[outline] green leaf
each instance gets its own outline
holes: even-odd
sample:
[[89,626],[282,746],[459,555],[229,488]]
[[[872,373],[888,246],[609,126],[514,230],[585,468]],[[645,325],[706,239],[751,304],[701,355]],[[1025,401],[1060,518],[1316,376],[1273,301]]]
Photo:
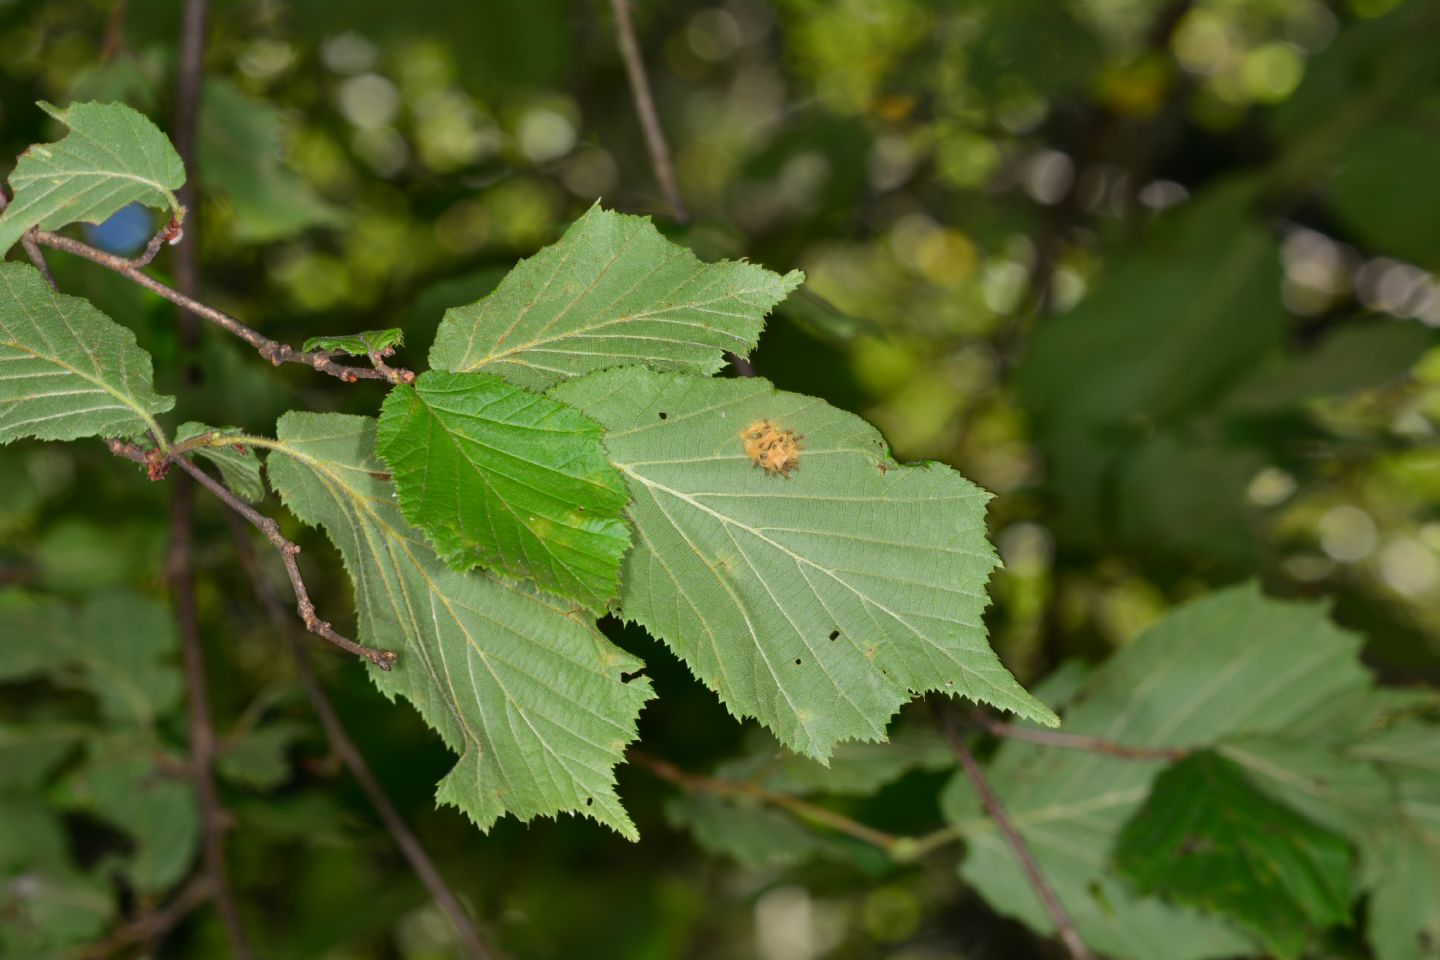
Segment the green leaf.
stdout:
[[[1363,850],[1366,859],[1370,893],[1367,934],[1377,960],[1433,960],[1440,955],[1440,822],[1433,816],[1428,823],[1414,817],[1411,811],[1405,811],[1377,834]],[[1431,791],[1431,804],[1440,799],[1440,791]]]
[[0,262],[0,444],[28,436],[44,440],[69,440],[91,436],[133,436],[148,430],[163,435],[152,414],[170,410],[175,399],[153,392],[151,357],[137,346],[133,332],[119,325],[84,300],[55,293],[32,266]]
[[798,270],[782,277],[758,266],[742,262],[701,263],[692,253],[664,239],[647,218],[623,215],[596,206],[572,225],[560,241],[517,265],[494,292],[475,304],[448,310],[430,353],[430,366],[453,372],[490,371],[526,388],[542,389],[561,380],[608,367],[637,363],[709,374],[721,369],[724,351],[747,354],[756,343],[766,314],[804,279]]
[[55,601],[11,591],[0,594],[0,621],[8,626],[0,640],[0,679],[19,679],[42,675],[62,685],[88,690],[99,699],[102,715],[113,723],[148,726],[178,703],[181,691],[180,675],[173,662],[176,640],[171,617],[166,606],[123,591],[95,594],[77,614]]
[[31,226],[54,230],[74,222],[100,223],[126,205],[137,202],[167,211],[171,216],[184,216],[174,192],[186,181],[182,161],[165,135],[146,117],[123,104],[78,103],[62,110],[41,101],[41,108],[71,129],[67,136],[56,143],[32,146],[23,153],[9,179],[14,198],[0,217],[0,255],[9,250]]
[[460,807],[483,830],[508,811],[523,820],[568,810],[585,814],[633,839],[638,834],[616,795],[613,768],[636,735],[636,717],[652,691],[647,679],[621,680],[639,669],[641,663],[610,643],[568,605],[484,574],[455,572],[441,562],[419,532],[404,523],[374,451],[375,422],[352,416],[290,413],[281,418],[268,468],[272,483],[301,521],[322,527],[340,550],[356,589],[360,642],[399,651],[399,661],[390,672],[371,671],[377,686],[389,696],[404,695],[461,759],[439,785],[437,800]]
[[[46,724],[35,724],[16,726],[0,723],[0,795],[34,795],[71,753],[76,744],[94,735],[93,729],[76,725]],[[0,622],[10,623],[0,610]]]
[[1412,719],[1392,727],[1354,747],[1349,753],[1374,763],[1389,782],[1394,805],[1382,819],[1372,822],[1372,832],[1361,844],[1364,882],[1370,893],[1367,935],[1378,960],[1433,960],[1440,955],[1440,725]]
[[481,564],[514,579],[532,580],[542,587],[601,613],[616,592],[620,561],[631,540],[622,516],[628,497],[623,479],[607,460],[601,427],[582,413],[555,400],[518,388],[490,374],[450,374],[432,370],[422,375],[413,387],[397,386],[386,399],[378,426],[378,452],[391,468],[402,514],[430,537],[441,557],[459,570]]
[[789,814],[752,797],[722,797],[702,791],[668,798],[664,808],[667,820],[674,828],[687,830],[700,847],[710,853],[731,858],[743,865],[754,868],[788,866],[823,857],[844,861],[856,852],[858,845],[825,831],[812,829]]
[[1153,894],[1227,916],[1249,929],[1279,957],[1297,958],[1313,932],[1346,922],[1349,918],[1351,854],[1346,841],[1258,791],[1235,764],[1206,750],[1182,759],[1157,777],[1149,797],[1120,832],[1114,854],[1118,868],[1146,895]]
[[234,219],[234,235],[245,243],[266,243],[290,236],[313,226],[338,226],[347,220],[344,211],[320,198],[301,177],[286,166],[281,150],[282,114],[273,106],[245,95],[223,77],[206,77],[202,95],[199,147],[199,176],[206,187],[227,197]]
[[57,800],[64,808],[85,810],[130,835],[134,849],[120,861],[127,876],[142,892],[159,892],[171,886],[186,874],[199,848],[200,814],[194,791],[185,775],[183,759],[169,755],[156,743],[145,738],[111,737],[92,740],[86,762],[63,780]]
[[233,783],[260,790],[271,790],[281,785],[290,775],[290,765],[287,754],[291,746],[305,735],[306,727],[291,723],[272,723],[258,728],[245,731],[243,735],[226,741],[218,754],[216,767],[219,774]]
[[[263,500],[267,491],[261,472],[260,460],[251,448],[241,445],[198,446],[194,453],[211,461],[219,470],[226,486],[239,497],[253,503]],[[174,439],[177,443],[207,434],[213,434],[219,437],[241,433],[238,428],[228,427],[217,428],[191,421],[182,424],[177,428]]]
[[114,895],[110,883],[66,869],[48,869],[20,874],[0,884],[0,916],[6,919],[0,926],[0,956],[41,960],[55,960],[74,955],[73,947],[92,942],[104,931],[115,911]]
[[[1330,705],[1367,693],[1371,680],[1357,660],[1359,638],[1330,624],[1321,608],[1268,600],[1251,584],[1217,592],[1176,609],[1096,670],[1071,700],[1065,731],[1136,746],[1203,748],[1234,738],[1244,741],[1266,736],[1304,741]],[[1063,750],[1011,740],[1002,744],[989,768],[990,780],[1087,944],[1097,952],[1135,960],[1187,960],[1247,953],[1247,939],[1220,921],[1151,899],[1141,899],[1105,865],[1121,828],[1145,798],[1163,762],[1120,758],[1093,752]],[[982,812],[966,779],[959,775],[942,796],[947,816],[968,839],[962,875],[997,910],[1045,933],[1051,930],[1049,919],[1006,844]]]
[[384,329],[361,331],[355,333],[313,337],[306,340],[301,348],[305,352],[317,351],[366,357],[371,351],[382,353],[386,350],[402,346],[404,342],[403,331],[399,328],[384,328]]
[[[987,601],[985,582],[998,561],[985,536],[985,492],[942,464],[897,465],[873,427],[816,399],[777,391],[764,379],[713,380],[625,367],[556,387],[552,395],[581,409],[605,425],[607,449],[630,487],[636,544],[624,563],[619,611],[665,641],[737,716],[757,718],[794,750],[824,761],[841,739],[882,740],[891,715],[917,693],[932,690],[964,695],[1053,725],[1055,715],[1021,688],[989,648],[981,616]],[[748,457],[741,431],[763,419],[804,438],[793,476],[769,475]]]
[[945,739],[933,727],[907,726],[891,732],[886,743],[849,742],[837,745],[827,765],[783,749],[776,750],[772,742],[755,757],[720,766],[716,775],[726,779],[752,779],[771,791],[797,795],[817,794],[863,796],[870,795],[914,770],[944,770],[953,768],[955,761],[953,750]]

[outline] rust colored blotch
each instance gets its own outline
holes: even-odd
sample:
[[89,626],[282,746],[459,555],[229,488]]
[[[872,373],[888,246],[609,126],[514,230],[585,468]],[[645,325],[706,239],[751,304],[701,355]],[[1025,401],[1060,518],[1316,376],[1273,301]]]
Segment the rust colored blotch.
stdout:
[[785,430],[769,419],[762,419],[748,426],[740,433],[746,454],[756,466],[765,470],[768,474],[788,477],[799,465],[799,454],[802,448],[800,442],[805,437],[789,430]]

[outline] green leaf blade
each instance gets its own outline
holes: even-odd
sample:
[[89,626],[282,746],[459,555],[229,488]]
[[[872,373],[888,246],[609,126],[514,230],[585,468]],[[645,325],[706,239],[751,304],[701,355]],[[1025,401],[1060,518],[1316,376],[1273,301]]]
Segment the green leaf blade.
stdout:
[[1258,791],[1238,766],[1210,751],[1200,751],[1176,763],[1158,777],[1150,795],[1119,834],[1115,854],[1117,864],[1143,894],[1153,894],[1231,917],[1257,935],[1277,956],[1298,957],[1312,931],[1347,922],[1349,915],[1351,854],[1346,841]]
[[404,342],[403,331],[399,328],[386,328],[374,330],[359,331],[351,334],[325,335],[308,338],[301,347],[304,352],[317,351],[355,356],[368,356],[371,352],[380,353],[402,346]]
[[9,249],[32,226],[52,230],[77,222],[100,223],[129,203],[138,202],[180,216],[183,212],[174,193],[186,181],[183,163],[166,136],[146,117],[124,104],[77,103],[61,110],[41,101],[40,106],[71,129],[67,136],[56,143],[32,146],[20,158],[9,180],[15,197],[0,218],[0,255]]
[[[896,465],[873,426],[812,398],[778,392],[765,380],[712,380],[624,367],[559,386],[552,393],[605,425],[607,449],[630,486],[636,544],[624,563],[619,611],[665,641],[736,715],[756,717],[793,750],[824,760],[841,740],[884,740],[887,721],[917,692],[933,690],[970,697],[1051,724],[1055,716],[1015,682],[988,645],[982,619],[987,578],[998,562],[985,536],[985,492],[939,464]],[[740,431],[763,418],[804,436],[798,469],[789,477],[765,473],[747,455]]]
[[477,303],[447,311],[430,354],[431,367],[452,372],[488,371],[521,386],[539,390],[571,377],[614,366],[637,363],[708,374],[720,369],[725,351],[746,355],[757,341],[766,314],[804,279],[798,270],[782,276],[745,262],[702,263],[691,252],[664,239],[647,218],[619,214],[596,206],[574,223],[560,241],[517,265],[494,292]]
[[404,695],[461,758],[438,786],[437,801],[459,807],[483,830],[507,812],[523,820],[566,812],[582,813],[632,839],[637,834],[616,793],[614,768],[635,736],[638,711],[652,693],[647,679],[622,680],[639,669],[640,662],[608,642],[591,624],[552,598],[478,573],[461,573],[443,565],[420,533],[404,523],[374,452],[375,422],[360,417],[290,413],[281,418],[268,468],[272,484],[301,521],[323,528],[341,553],[356,589],[360,642],[398,650],[401,658],[391,671],[370,673],[387,696]]
[[406,519],[429,534],[440,555],[459,570],[481,564],[516,580],[533,580],[541,587],[601,613],[616,593],[621,559],[631,540],[622,516],[628,497],[622,476],[609,464],[598,423],[558,401],[526,391],[490,374],[450,374],[431,370],[419,377],[414,387],[399,386],[386,398],[378,426],[378,451],[393,471],[400,507]]
[[[234,494],[252,503],[257,503],[265,498],[266,490],[259,459],[251,448],[240,446],[202,445],[194,449],[195,454],[212,462],[218,469],[225,484]],[[228,434],[240,435],[241,431],[234,427],[217,428],[193,421],[188,421],[177,427],[174,440],[178,443],[209,434],[218,439]]]
[[171,409],[175,399],[154,393],[150,355],[138,346],[133,332],[110,319],[85,300],[55,293],[33,267],[17,263],[0,263],[0,445],[28,436],[43,440],[70,440],[91,436],[130,436],[159,429],[152,415]]
[[[1265,736],[1304,738],[1311,722],[1333,705],[1368,691],[1372,680],[1357,660],[1360,639],[1330,623],[1321,607],[1268,600],[1253,583],[1222,590],[1178,608],[1108,660],[1083,682],[1066,715],[1065,730],[1134,746],[1193,748]],[[1194,960],[1253,952],[1254,946],[1242,932],[1214,917],[1140,895],[1107,866],[1116,837],[1146,796],[1163,763],[1006,741],[989,767],[988,777],[1087,944],[1098,952],[1132,960]],[[956,776],[941,799],[948,819],[966,836],[967,853],[960,873],[995,909],[1048,933],[1051,923],[1002,837],[994,830],[964,776]]]

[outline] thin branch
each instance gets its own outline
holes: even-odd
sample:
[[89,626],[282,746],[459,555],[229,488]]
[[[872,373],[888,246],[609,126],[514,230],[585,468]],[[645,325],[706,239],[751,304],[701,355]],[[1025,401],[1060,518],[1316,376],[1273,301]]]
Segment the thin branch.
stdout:
[[[388,671],[398,658],[393,651],[376,650],[352,641],[335,631],[330,623],[320,619],[301,576],[295,556],[302,552],[299,546],[283,536],[276,521],[260,513],[239,499],[224,486],[185,457],[181,456],[169,459],[239,515],[261,532],[280,554],[296,597],[298,613],[307,630],[327,640],[331,643]],[[111,449],[115,452],[117,441],[110,440]],[[146,463],[154,462],[154,458],[146,457]],[[134,459],[129,454],[120,453],[128,459]]]
[[375,809],[378,816],[421,881],[455,928],[466,956],[474,960],[487,960],[498,955],[484,941],[459,900],[374,775],[357,746],[350,737],[319,681],[302,646],[297,642],[282,603],[271,580],[263,573],[238,518],[231,515],[232,535],[238,557],[258,598],[270,617],[294,661],[303,688],[320,722],[332,750],[348,768]]
[[287,363],[303,364],[349,383],[364,379],[409,382],[402,377],[413,378],[413,374],[401,368],[389,368],[390,376],[372,368],[348,366],[335,362],[327,352],[302,352],[267,337],[224,312],[208,306],[144,273],[137,261],[110,254],[77,240],[47,231],[36,229],[30,233],[39,244],[84,258],[118,273],[189,312],[218,326],[250,344],[266,359],[277,366]]
[[938,722],[965,772],[981,799],[987,811],[1007,842],[1044,907],[1073,960],[1089,960],[1091,955],[1080,938],[1071,919],[1044,875],[1024,839],[1009,816],[958,730],[949,711],[938,703],[932,703]]
[[43,253],[34,238],[27,234],[22,236],[21,243],[30,261],[41,274],[52,290],[58,290],[58,286],[54,277],[48,266]]
[[1024,741],[1053,747],[1097,753],[1126,759],[1174,761],[1184,758],[1191,752],[1186,748],[1144,747],[1127,745],[1095,737],[1017,726],[977,713],[965,721],[996,737]]
[[106,28],[99,55],[102,63],[111,61],[124,47],[123,37],[128,5],[127,0],[113,0],[111,10],[107,20]]
[[659,121],[643,60],[636,38],[627,0],[610,0],[616,26],[618,43],[638,117],[640,121],[652,169],[673,217],[679,223],[687,223],[690,217],[676,183],[669,148]]
[[202,872],[193,877],[175,898],[162,908],[141,914],[102,941],[89,947],[79,954],[76,960],[103,960],[127,947],[156,940],[164,936],[187,916],[207,901],[212,895],[210,877]]
[[189,706],[190,759],[191,772],[201,809],[204,869],[211,886],[215,905],[224,926],[233,956],[238,960],[253,960],[253,956],[228,879],[225,859],[224,836],[229,819],[221,806],[212,768],[216,752],[216,742],[211,715],[196,600],[191,547],[194,508],[192,483],[180,482],[173,486],[170,546],[167,568],[180,640]]
[[906,839],[868,826],[836,812],[796,797],[772,791],[752,782],[732,781],[686,771],[664,760],[631,748],[627,755],[630,761],[645,768],[659,777],[688,791],[713,793],[719,795],[754,798],[786,810],[799,819],[818,824],[889,853],[906,843]]

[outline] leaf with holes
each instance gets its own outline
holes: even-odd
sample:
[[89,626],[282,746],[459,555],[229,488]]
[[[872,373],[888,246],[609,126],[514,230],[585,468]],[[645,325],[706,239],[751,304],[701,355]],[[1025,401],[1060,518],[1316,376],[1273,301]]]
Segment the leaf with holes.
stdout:
[[[716,380],[624,367],[561,385],[551,392],[604,424],[610,457],[629,483],[636,543],[624,563],[619,611],[668,643],[737,716],[756,717],[795,751],[824,760],[841,740],[884,740],[887,722],[915,693],[934,690],[967,696],[1053,725],[1054,714],[1022,689],[989,648],[982,618],[987,578],[998,563],[984,532],[986,493],[942,464],[898,465],[873,427],[814,398],[779,392],[763,379]],[[797,447],[798,463],[789,475],[768,473],[747,451],[744,433],[765,420]]]
[[561,380],[609,367],[635,363],[711,374],[720,369],[725,351],[747,354],[757,341],[766,314],[804,279],[798,270],[782,276],[745,262],[703,263],[686,249],[667,241],[647,219],[605,210],[596,205],[572,225],[561,240],[516,266],[493,293],[476,303],[447,311],[430,354],[431,367],[454,372],[489,371],[521,386],[540,390]]
[[1149,796],[1119,834],[1114,855],[1118,867],[1142,894],[1152,894],[1226,916],[1250,930],[1281,958],[1297,958],[1314,931],[1343,923],[1349,918],[1351,853],[1344,838],[1320,827],[1259,791],[1236,764],[1210,751],[1200,751],[1181,760],[1158,777]]
[[183,163],[168,139],[148,118],[129,107],[118,103],[78,103],[62,110],[41,101],[41,108],[71,129],[67,136],[56,143],[32,146],[21,155],[9,179],[14,198],[0,217],[0,255],[7,251],[33,226],[54,230],[73,222],[100,223],[128,204],[137,202],[164,210],[170,217],[184,216],[174,192],[186,182]]
[[621,678],[638,670],[641,663],[606,640],[589,621],[556,599],[480,573],[455,572],[438,559],[421,533],[404,522],[375,451],[375,421],[354,416],[289,413],[280,419],[267,466],[272,484],[300,520],[323,528],[340,551],[355,587],[361,642],[398,651],[400,660],[390,672],[371,671],[377,686],[389,696],[404,695],[460,758],[438,787],[437,800],[458,807],[484,830],[507,812],[523,820],[571,811],[587,815],[632,839],[638,836],[616,793],[614,768],[635,736],[637,715],[652,692],[648,680]]
[[153,415],[171,409],[175,399],[153,392],[151,356],[137,346],[134,333],[110,319],[85,300],[55,293],[35,268],[17,263],[0,263],[0,444],[28,436],[44,440],[70,440],[91,436],[134,436],[149,430],[161,433]]
[[623,479],[607,460],[600,426],[577,410],[488,374],[450,374],[433,370],[422,375],[413,387],[397,386],[386,399],[379,422],[377,450],[392,470],[402,514],[428,534],[440,555],[459,570],[481,564],[514,579],[532,580],[542,587],[601,613],[616,591],[620,561],[631,540],[622,516],[628,497]]

